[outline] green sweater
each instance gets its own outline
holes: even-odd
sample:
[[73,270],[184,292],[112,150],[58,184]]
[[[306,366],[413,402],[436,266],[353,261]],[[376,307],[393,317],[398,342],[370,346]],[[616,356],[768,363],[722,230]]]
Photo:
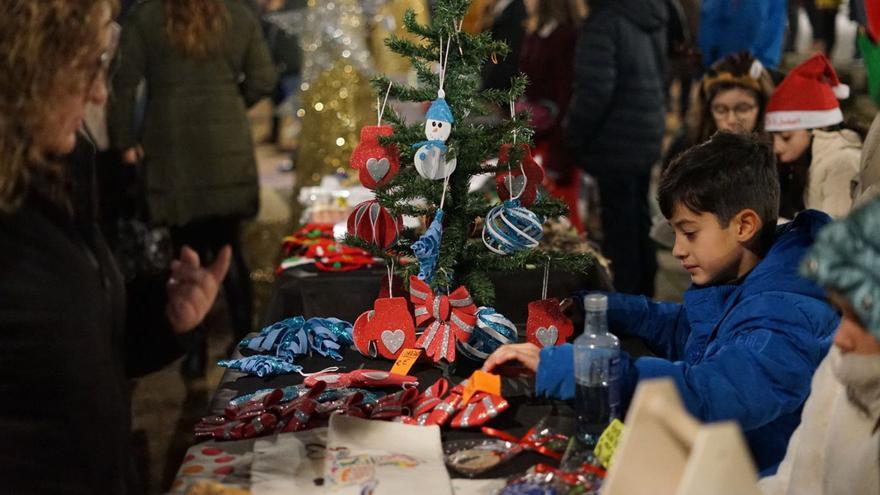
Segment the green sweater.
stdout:
[[[257,20],[247,8],[235,0],[223,0],[229,12],[228,22],[221,52],[199,58],[187,57],[171,47],[164,25],[164,9],[162,0],[145,0],[132,9],[124,23],[114,67],[111,96],[108,107],[108,126],[112,145],[122,151],[140,143],[144,147],[147,197],[151,218],[155,223],[184,225],[194,220],[219,217],[247,218],[256,214],[259,204],[258,181],[252,140],[246,108],[271,93],[276,83],[277,75]],[[135,129],[136,92],[141,79],[146,81],[146,106],[142,130]]]

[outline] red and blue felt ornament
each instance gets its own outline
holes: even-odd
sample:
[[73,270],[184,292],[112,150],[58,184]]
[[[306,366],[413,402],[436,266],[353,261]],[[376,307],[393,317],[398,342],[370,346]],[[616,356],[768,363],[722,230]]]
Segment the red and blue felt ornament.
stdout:
[[402,221],[400,216],[394,216],[374,199],[357,204],[353,210],[347,221],[348,233],[368,243],[373,244],[383,249],[387,249],[395,243],[400,232]]
[[410,276],[410,300],[414,306],[414,314],[417,326],[431,322],[416,342],[416,346],[425,350],[427,355],[437,362],[444,358],[448,362],[454,362],[456,355],[456,343],[469,338],[476,322],[476,308],[466,287],[461,286],[448,295],[437,295],[430,286],[415,276]]

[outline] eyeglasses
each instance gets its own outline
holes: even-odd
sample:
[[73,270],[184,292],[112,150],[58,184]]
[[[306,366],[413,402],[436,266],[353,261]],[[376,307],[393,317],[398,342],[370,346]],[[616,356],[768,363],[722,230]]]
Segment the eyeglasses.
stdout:
[[743,103],[742,104],[738,104],[732,108],[722,105],[712,105],[711,110],[712,114],[717,118],[725,118],[732,111],[737,118],[743,118],[747,116],[757,109],[757,105]]

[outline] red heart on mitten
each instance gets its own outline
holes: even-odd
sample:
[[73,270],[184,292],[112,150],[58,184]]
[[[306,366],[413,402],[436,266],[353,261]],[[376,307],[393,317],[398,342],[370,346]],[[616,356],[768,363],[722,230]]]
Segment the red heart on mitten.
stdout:
[[562,311],[559,299],[551,298],[528,303],[528,316],[526,330],[526,340],[542,348],[563,344],[573,333],[573,325],[569,318]]

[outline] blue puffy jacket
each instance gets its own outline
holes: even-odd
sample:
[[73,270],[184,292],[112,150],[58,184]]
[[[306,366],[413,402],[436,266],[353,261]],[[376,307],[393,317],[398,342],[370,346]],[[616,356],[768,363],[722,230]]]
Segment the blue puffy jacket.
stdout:
[[[812,375],[829,348],[839,317],[827,303],[821,288],[797,275],[798,264],[820,228],[831,220],[826,214],[808,209],[792,222],[778,228],[776,240],[765,258],[738,284],[699,287],[694,285],[684,294],[684,304],[655,303],[642,296],[609,294],[609,326],[616,334],[640,336],[658,357],[642,357],[634,360],[622,352],[622,396],[628,404],[638,380],[662,377],[673,378],[688,410],[701,421],[737,420],[742,427],[758,468],[766,475],[774,472],[785,453],[789,437],[799,423],[802,406],[809,392]],[[568,399],[574,396],[572,344],[542,349],[535,389],[539,395]]]
[[787,0],[703,0],[701,6],[699,45],[703,55],[703,62],[707,68],[725,56],[733,53],[749,51],[767,67],[774,68],[778,65],[782,54],[782,45],[787,19]]

